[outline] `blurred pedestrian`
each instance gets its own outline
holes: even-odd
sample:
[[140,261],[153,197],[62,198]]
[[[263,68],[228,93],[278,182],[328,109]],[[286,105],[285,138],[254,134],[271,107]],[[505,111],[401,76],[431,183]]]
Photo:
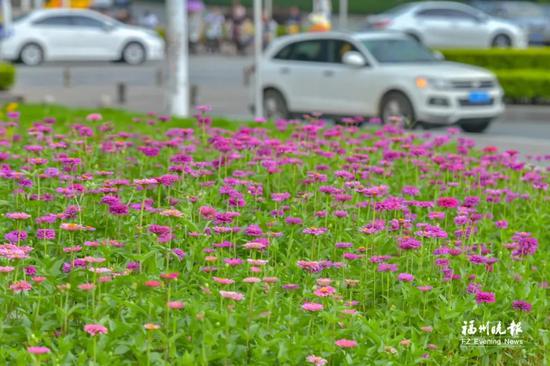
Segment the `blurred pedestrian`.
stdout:
[[264,49],[276,38],[277,32],[278,23],[265,12],[262,17],[263,32],[262,30],[263,44]]
[[145,11],[140,20],[140,25],[146,28],[154,30],[158,27],[159,23],[159,19],[158,19],[157,15],[149,10],[145,10]]
[[246,19],[246,8],[240,4],[238,0],[233,3],[231,15],[231,28],[232,40],[235,46],[236,50],[238,54],[244,54],[246,49],[246,35],[244,34],[244,30]]
[[220,51],[220,46],[223,35],[223,30],[225,18],[221,11],[219,7],[214,7],[205,17],[205,25],[206,47],[207,52],[216,53]]
[[296,34],[300,32],[301,32],[302,24],[302,18],[299,7],[294,6],[290,8],[290,13],[286,23],[286,28],[287,34]]
[[188,4],[188,8],[189,36],[189,51],[193,54],[197,53],[197,49],[199,44],[201,40],[201,36],[203,31],[203,12],[205,8],[204,3],[200,0],[189,0]]

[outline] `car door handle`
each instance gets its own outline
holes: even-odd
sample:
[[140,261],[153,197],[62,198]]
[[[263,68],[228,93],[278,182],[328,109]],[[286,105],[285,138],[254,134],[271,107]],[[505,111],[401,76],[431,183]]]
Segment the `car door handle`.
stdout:
[[323,74],[326,77],[330,77],[334,76],[334,71],[332,70],[325,70],[324,69]]
[[290,74],[290,68],[288,67],[283,67],[280,69],[280,73],[286,75],[286,74]]

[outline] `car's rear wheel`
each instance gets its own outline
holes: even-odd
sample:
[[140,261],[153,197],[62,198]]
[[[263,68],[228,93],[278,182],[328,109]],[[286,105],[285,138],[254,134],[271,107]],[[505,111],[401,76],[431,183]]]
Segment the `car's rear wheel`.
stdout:
[[265,116],[270,119],[284,119],[288,118],[289,114],[287,104],[282,94],[276,90],[272,89],[269,89],[264,92],[263,104]]
[[20,52],[19,56],[19,60],[24,64],[30,66],[36,66],[40,64],[44,61],[44,52],[41,46],[35,43],[30,43],[23,46]]
[[495,48],[509,48],[512,46],[512,42],[509,36],[505,34],[498,34],[493,38],[492,43],[492,47]]
[[467,132],[476,133],[480,133],[485,131],[490,125],[492,121],[491,119],[478,119],[480,120],[476,120],[466,121],[460,122],[460,126],[463,131]]
[[146,59],[146,52],[144,46],[137,42],[131,42],[125,46],[122,52],[121,59],[126,63],[130,65],[138,65],[144,63]]
[[413,128],[416,123],[414,109],[411,102],[403,93],[394,91],[387,94],[383,97],[380,107],[380,117],[384,124],[394,124],[398,123],[403,125],[406,128]]

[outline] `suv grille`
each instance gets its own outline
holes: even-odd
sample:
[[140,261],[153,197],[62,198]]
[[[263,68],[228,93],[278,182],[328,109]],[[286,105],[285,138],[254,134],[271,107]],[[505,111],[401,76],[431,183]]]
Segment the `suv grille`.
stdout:
[[451,81],[451,86],[452,84],[453,89],[490,89],[495,87],[495,82],[491,80],[453,80],[455,81]]

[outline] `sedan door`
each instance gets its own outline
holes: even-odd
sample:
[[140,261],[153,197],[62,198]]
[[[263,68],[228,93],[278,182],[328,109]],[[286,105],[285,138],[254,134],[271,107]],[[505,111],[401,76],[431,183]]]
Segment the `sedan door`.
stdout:
[[59,60],[70,59],[73,53],[74,39],[73,41],[74,33],[71,17],[63,15],[53,15],[40,18],[32,23],[31,27],[32,33],[36,34],[36,38],[40,39],[44,48],[45,56],[47,60]]
[[375,71],[372,66],[367,64],[363,67],[358,67],[347,65],[343,63],[343,57],[346,52],[352,51],[361,53],[355,45],[349,41],[335,39],[330,41],[329,46],[329,51],[330,61],[327,65],[321,76],[321,80],[322,88],[318,91],[333,114],[351,116],[359,115],[363,116],[368,115],[375,115],[377,102],[375,83]]
[[74,15],[72,18],[74,24],[75,38],[74,50],[79,59],[86,60],[112,60],[117,59],[120,55],[120,41],[113,30],[113,26],[95,17],[84,15]]
[[323,77],[329,67],[328,44],[328,40],[322,39],[312,39],[296,42],[286,47],[275,56],[272,64],[274,69],[271,72],[277,80],[274,80],[276,84],[281,85],[287,100],[288,105],[293,112],[327,112],[326,103],[323,93],[323,88],[326,87]]

